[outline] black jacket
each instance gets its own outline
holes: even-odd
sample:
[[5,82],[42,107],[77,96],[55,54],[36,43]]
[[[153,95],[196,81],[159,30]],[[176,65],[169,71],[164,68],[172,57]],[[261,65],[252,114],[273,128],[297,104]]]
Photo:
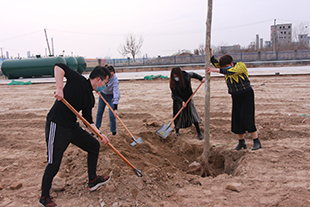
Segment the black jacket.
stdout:
[[186,85],[185,88],[181,88],[179,82],[176,82],[176,88],[174,89],[171,88],[172,94],[172,99],[181,103],[184,101],[185,103],[193,93],[193,91],[191,85],[191,80],[189,79],[193,78],[197,79],[201,81],[204,78],[197,73],[191,72],[182,71],[183,77],[184,77],[185,85]]

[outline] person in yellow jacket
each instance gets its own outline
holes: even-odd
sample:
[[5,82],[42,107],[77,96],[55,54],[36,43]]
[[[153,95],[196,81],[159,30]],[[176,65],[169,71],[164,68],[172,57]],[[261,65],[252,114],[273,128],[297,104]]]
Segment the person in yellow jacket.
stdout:
[[218,60],[212,55],[212,51],[210,48],[211,54],[211,63],[216,67],[209,67],[206,69],[206,73],[216,72],[224,74],[226,82],[228,89],[228,93],[231,94],[232,100],[232,110],[231,131],[238,135],[239,141],[238,145],[233,149],[237,150],[246,149],[247,147],[244,138],[246,131],[250,133],[253,139],[253,146],[252,150],[257,150],[262,148],[258,135],[257,130],[255,124],[255,111],[254,92],[251,86],[246,65],[242,62],[234,63],[232,56],[226,54],[222,56]]

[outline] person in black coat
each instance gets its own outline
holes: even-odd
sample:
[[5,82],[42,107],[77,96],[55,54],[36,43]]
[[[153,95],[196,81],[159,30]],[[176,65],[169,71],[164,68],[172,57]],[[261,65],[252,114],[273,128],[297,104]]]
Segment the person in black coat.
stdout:
[[180,128],[185,128],[189,127],[193,124],[195,125],[199,140],[203,140],[203,136],[199,127],[199,123],[201,122],[201,118],[200,118],[196,108],[192,99],[186,104],[187,101],[193,93],[191,85],[191,78],[197,79],[205,83],[205,78],[196,73],[183,71],[179,67],[175,67],[171,69],[170,80],[170,88],[172,93],[173,105],[173,116],[175,116],[182,107],[185,107],[179,115],[174,121],[175,128],[175,132],[178,137]]

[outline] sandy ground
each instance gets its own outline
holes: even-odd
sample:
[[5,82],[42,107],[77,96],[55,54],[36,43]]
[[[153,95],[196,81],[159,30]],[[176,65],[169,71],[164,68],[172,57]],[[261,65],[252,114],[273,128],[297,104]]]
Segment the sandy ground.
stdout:
[[[172,132],[165,140],[156,134],[156,130],[164,123],[168,124],[172,117],[172,102],[167,80],[135,81],[120,81],[121,99],[119,107],[120,118],[136,138],[141,137],[145,142],[133,147],[129,145],[133,140],[119,122],[117,122],[117,136],[112,136],[110,132],[107,110],[104,115],[104,122],[101,129],[109,138],[112,145],[138,169],[142,171],[144,177],[138,177],[126,163],[122,160],[107,146],[101,146],[98,165],[98,174],[104,175],[109,174],[113,177],[108,184],[91,193],[87,190],[87,176],[86,153],[71,144],[65,153],[61,167],[53,185],[51,195],[58,206],[86,206],[90,207],[107,206],[265,206],[310,206],[309,164],[310,158],[310,138],[309,134],[310,122],[310,76],[285,76],[249,77],[255,91],[256,111],[256,123],[263,148],[254,152],[250,150],[253,144],[250,137],[245,138],[249,149],[239,151],[231,150],[237,144],[237,137],[230,132],[231,99],[229,95],[223,78],[211,78],[211,95],[210,138],[211,146],[209,163],[216,175],[212,177],[203,177],[197,172],[193,174],[186,173],[196,163],[200,163],[200,157],[204,149],[204,141],[198,140],[194,126],[186,129],[181,129],[178,137]],[[44,135],[45,117],[54,101],[53,94],[56,86],[52,83],[17,86],[1,85],[0,126],[0,206],[38,206],[42,175],[46,165],[46,147]],[[204,123],[204,88],[201,88],[195,96],[194,101],[203,121],[200,125],[203,130]],[[199,85],[198,81],[192,80],[193,89]],[[93,110],[94,119],[97,106]],[[99,95],[95,94],[97,104]]]

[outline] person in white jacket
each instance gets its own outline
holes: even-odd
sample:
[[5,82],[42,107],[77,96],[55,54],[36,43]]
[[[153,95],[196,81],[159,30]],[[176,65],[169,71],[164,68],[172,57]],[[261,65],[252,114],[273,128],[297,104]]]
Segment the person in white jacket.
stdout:
[[[106,68],[110,71],[111,77],[108,82],[106,88],[103,89],[100,93],[109,104],[116,114],[117,114],[117,108],[119,103],[120,95],[119,87],[119,83],[118,79],[115,74],[115,70],[113,66],[107,65]],[[99,97],[98,108],[96,118],[96,122],[95,124],[98,129],[101,127],[102,122],[102,118],[106,105],[104,101]],[[112,111],[110,110],[109,110],[110,130],[112,133],[112,135],[116,135],[116,119]]]

